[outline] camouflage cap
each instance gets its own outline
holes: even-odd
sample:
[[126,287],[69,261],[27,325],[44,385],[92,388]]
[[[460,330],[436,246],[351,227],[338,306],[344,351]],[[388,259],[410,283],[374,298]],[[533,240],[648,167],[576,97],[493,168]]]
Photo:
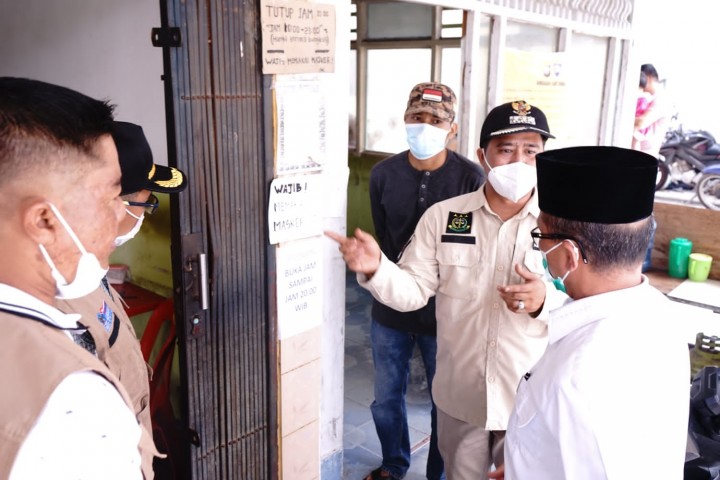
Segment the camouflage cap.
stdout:
[[456,101],[456,97],[452,89],[445,85],[433,82],[418,84],[411,90],[405,113],[405,116],[418,113],[429,113],[445,121],[453,122],[455,116],[454,108]]

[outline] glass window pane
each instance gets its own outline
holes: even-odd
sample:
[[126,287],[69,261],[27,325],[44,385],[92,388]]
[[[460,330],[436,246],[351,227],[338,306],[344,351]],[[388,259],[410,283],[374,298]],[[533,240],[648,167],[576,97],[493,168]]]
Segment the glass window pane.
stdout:
[[571,76],[568,83],[568,96],[570,100],[570,105],[582,105],[583,117],[583,122],[574,122],[572,130],[564,133],[568,137],[565,142],[570,145],[597,145],[601,116],[608,49],[608,38],[574,33],[570,43],[570,54],[573,67],[570,71]]
[[377,49],[368,51],[367,82],[367,105],[366,150],[395,153],[408,149],[404,127],[404,113],[410,91],[414,85],[430,80],[431,64],[431,49]]
[[508,21],[507,26],[506,47],[531,52],[555,52],[557,48],[559,32],[558,29],[539,25]]
[[463,10],[451,9],[442,9],[442,23],[441,38],[462,38]]
[[442,11],[442,25],[462,25],[463,21],[463,10],[457,9],[445,9],[445,7]]
[[461,38],[462,36],[462,28],[460,27],[443,27],[441,33],[441,38]]
[[350,6],[350,14],[351,12],[350,21],[350,41],[354,41],[357,40],[357,25],[358,21],[357,12],[357,5],[353,2]]
[[433,11],[434,7],[425,5],[397,2],[395,3],[371,3],[367,5],[368,16],[367,23],[367,39],[429,38],[432,36],[433,18]]

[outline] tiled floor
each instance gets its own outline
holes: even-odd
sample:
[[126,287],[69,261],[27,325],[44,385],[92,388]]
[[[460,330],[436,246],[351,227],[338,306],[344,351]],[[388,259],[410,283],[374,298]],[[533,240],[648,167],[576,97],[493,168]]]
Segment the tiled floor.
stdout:
[[[370,311],[372,298],[368,292],[358,286],[354,274],[347,274],[346,304],[345,357],[344,440],[344,453],[343,480],[361,480],[372,470],[380,465],[382,457],[379,443],[369,407],[373,400],[374,371],[370,343]],[[421,362],[417,361],[411,368],[411,381],[408,387],[407,405],[412,451],[411,467],[405,478],[409,480],[424,480],[430,429],[430,401],[425,380],[418,375],[422,375]]]

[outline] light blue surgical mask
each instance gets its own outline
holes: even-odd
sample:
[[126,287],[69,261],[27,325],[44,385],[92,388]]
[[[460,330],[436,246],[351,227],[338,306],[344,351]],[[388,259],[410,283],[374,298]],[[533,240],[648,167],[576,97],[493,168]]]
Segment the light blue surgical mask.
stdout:
[[419,124],[406,124],[407,140],[411,154],[419,160],[426,160],[440,153],[446,146],[449,131],[424,123]]
[[[549,269],[547,258],[547,254],[548,254],[560,246],[563,242],[571,240],[562,240],[564,241],[555,245],[548,250],[544,251],[538,248],[543,258],[543,266],[547,274],[551,280],[556,289],[564,293],[567,293],[564,281],[570,273],[569,269],[563,276],[554,277]],[[577,253],[577,248],[573,244],[574,251]]]

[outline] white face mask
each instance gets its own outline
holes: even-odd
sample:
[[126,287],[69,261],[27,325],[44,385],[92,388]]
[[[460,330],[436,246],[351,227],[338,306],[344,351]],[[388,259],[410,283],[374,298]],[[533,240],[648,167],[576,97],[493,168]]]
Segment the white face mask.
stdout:
[[52,275],[56,283],[56,292],[55,297],[59,299],[73,299],[82,297],[89,294],[99,287],[101,280],[107,274],[107,269],[103,269],[95,255],[86,251],[76,235],[64,218],[53,204],[49,203],[51,209],[70,236],[71,238],[82,254],[78,262],[77,268],[74,280],[69,283],[57,269],[50,257],[44,246],[40,244],[39,248],[44,258],[50,267]]
[[419,124],[406,124],[407,140],[412,155],[419,160],[426,160],[440,153],[445,147],[449,130],[445,130],[425,123]]
[[490,169],[488,176],[488,180],[496,192],[503,197],[512,201],[516,202],[530,192],[535,186],[537,182],[536,168],[523,162],[515,162],[492,168],[487,161],[486,155],[482,154],[486,163]]
[[126,208],[126,213],[136,219],[137,221],[131,230],[125,234],[120,236],[116,237],[115,242],[115,246],[118,247],[131,240],[136,236],[140,229],[144,220],[144,213],[139,217],[135,215]]

